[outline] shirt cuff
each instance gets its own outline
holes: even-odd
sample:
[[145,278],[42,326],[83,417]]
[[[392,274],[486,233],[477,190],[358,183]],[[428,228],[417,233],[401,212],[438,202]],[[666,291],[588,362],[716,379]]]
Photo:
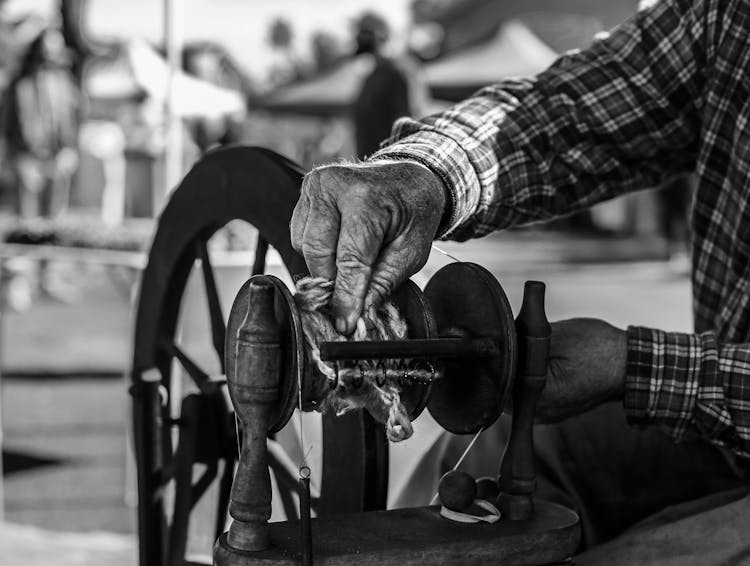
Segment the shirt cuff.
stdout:
[[624,407],[629,423],[638,426],[655,425],[678,440],[683,439],[691,424],[698,399],[702,371],[715,372],[716,340],[711,333],[701,334],[670,333],[645,327],[630,326],[628,330],[628,347]]
[[370,160],[413,160],[429,168],[443,183],[446,193],[446,210],[437,233],[437,238],[447,238],[474,213],[478,206],[480,189],[477,174],[467,155],[458,142],[446,135],[433,131],[420,131],[386,145],[371,156]]

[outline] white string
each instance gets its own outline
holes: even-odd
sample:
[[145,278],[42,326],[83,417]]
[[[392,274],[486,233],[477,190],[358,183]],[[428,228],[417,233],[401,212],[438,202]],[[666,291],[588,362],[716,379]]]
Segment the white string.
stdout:
[[451,254],[437,246],[433,243],[432,246],[433,249],[446,256],[455,262],[460,263],[461,263],[461,260],[460,260]]
[[479,436],[486,428],[481,428],[475,435],[455,465],[452,471],[454,471],[458,468],[465,458],[475,443]]
[[239,426],[239,421],[236,411],[235,414],[235,428],[237,443],[237,450],[238,462],[241,456],[241,444]]
[[297,371],[298,391],[299,428],[300,450],[301,450],[302,458],[299,466],[300,474],[303,467],[307,467],[307,458],[312,448],[312,445],[306,452],[305,447],[305,442],[303,432],[303,428],[302,417],[303,413],[302,406],[302,394],[301,371]]
[[[312,444],[305,452],[305,445],[302,422],[302,410],[301,377],[298,371],[298,393],[299,415],[299,424],[300,448],[302,455],[302,459],[300,463],[300,469],[306,466],[307,459],[313,447]],[[241,456],[241,446],[239,425],[239,421],[236,411],[234,420],[237,443],[237,449],[238,461]]]
[[440,515],[448,519],[458,522],[471,524],[472,523],[484,522],[492,524],[498,521],[502,517],[500,512],[491,502],[481,499],[475,499],[472,504],[484,510],[489,514],[483,515],[455,511],[442,506],[440,511]]
[[[454,466],[451,471],[457,470],[473,446],[480,435],[486,428],[482,428],[476,433],[471,441],[464,451],[463,453]],[[436,503],[440,492],[436,492],[430,502],[430,505]]]

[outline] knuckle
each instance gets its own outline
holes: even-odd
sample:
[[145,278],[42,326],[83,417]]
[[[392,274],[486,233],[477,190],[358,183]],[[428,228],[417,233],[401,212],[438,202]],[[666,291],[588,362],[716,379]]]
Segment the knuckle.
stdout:
[[345,252],[345,253],[338,255],[336,262],[338,268],[344,273],[368,270],[371,268],[361,256],[350,252]]
[[382,299],[391,295],[395,285],[395,281],[391,279],[382,276],[372,277],[370,284],[370,291],[376,296]]
[[320,169],[312,169],[304,175],[302,182],[302,190],[308,189],[312,186],[318,184],[319,179],[320,175]]
[[301,246],[301,252],[305,258],[317,259],[321,259],[329,257],[334,254],[331,249],[326,249],[326,247],[315,243],[305,239]]

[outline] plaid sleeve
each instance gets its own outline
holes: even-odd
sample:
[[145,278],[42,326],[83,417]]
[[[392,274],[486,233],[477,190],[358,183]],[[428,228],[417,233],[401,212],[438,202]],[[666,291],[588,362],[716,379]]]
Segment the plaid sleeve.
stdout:
[[634,326],[628,328],[628,352],[626,386],[624,405],[630,424],[657,426],[677,440],[701,437],[746,457],[750,456],[750,344],[719,344],[714,333],[706,332],[698,334],[669,333],[658,330]]
[[565,214],[625,192],[655,185],[666,175],[692,167],[696,157],[700,124],[696,113],[702,104],[704,51],[707,3],[719,0],[663,0],[642,11],[585,50],[561,56],[548,70],[532,78],[508,80],[487,88],[446,111],[418,120],[403,118],[396,123],[392,136],[372,159],[413,159],[427,166],[442,179],[449,194],[449,210],[439,235],[461,240],[482,235],[493,230]]

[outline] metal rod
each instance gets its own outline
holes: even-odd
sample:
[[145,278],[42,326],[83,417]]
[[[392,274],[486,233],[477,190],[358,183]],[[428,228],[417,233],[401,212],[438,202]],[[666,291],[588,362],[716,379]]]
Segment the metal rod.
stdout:
[[300,489],[300,504],[301,550],[301,566],[312,566],[313,562],[311,519],[310,482],[310,469],[306,466],[300,467],[300,477],[299,481]]
[[326,361],[334,361],[368,359],[430,358],[458,358],[465,357],[478,358],[500,356],[500,351],[497,339],[491,338],[478,338],[474,339],[456,338],[439,338],[437,339],[419,339],[392,341],[322,342],[320,346],[321,360]]

